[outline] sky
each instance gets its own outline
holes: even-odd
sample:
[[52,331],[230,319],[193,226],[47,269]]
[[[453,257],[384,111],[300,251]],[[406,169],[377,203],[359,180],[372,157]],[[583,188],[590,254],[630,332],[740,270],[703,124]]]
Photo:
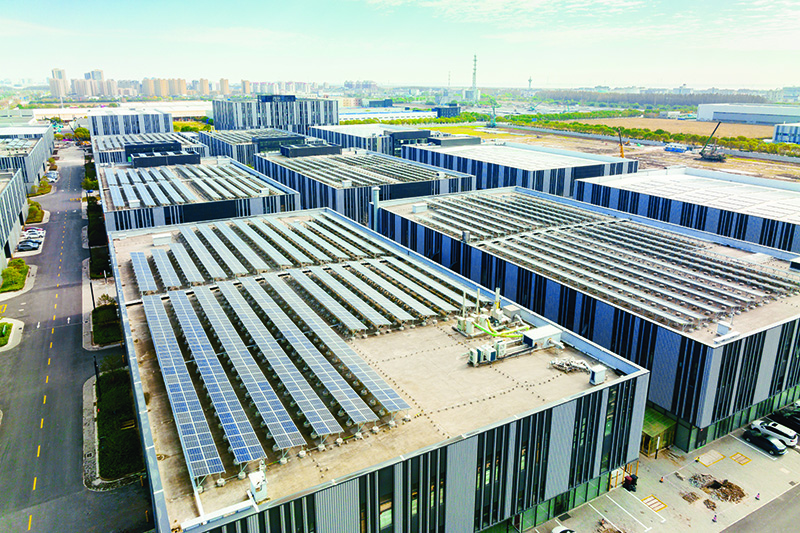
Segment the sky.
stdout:
[[767,89],[800,84],[800,0],[272,0],[223,2],[206,0],[67,1],[33,0],[26,2],[0,1],[0,78],[45,80],[53,67],[65,68],[70,79],[96,68],[104,70],[106,79],[157,77],[199,78],[262,81],[316,81],[373,80],[382,85],[436,85],[471,86],[473,54],[478,56],[478,87],[527,87],[530,76],[533,87],[564,87],[609,86],[754,88]]

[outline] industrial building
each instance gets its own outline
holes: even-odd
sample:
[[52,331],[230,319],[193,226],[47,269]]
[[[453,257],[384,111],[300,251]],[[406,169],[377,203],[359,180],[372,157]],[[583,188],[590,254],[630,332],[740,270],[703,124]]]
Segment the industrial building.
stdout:
[[698,104],[697,120],[702,121],[731,122],[771,125],[787,122],[800,122],[800,107],[769,104]]
[[731,239],[523,188],[511,188],[380,203],[377,219],[371,220],[384,235],[487,287],[500,287],[502,295],[651,371],[649,401],[652,409],[673,419],[675,445],[688,452],[800,398],[800,297],[800,275],[789,270],[789,263],[767,254],[773,249],[742,242],[744,249],[734,247]]
[[[299,208],[299,193],[235,161],[224,157],[201,159],[194,154],[200,164],[175,164],[167,166],[137,165],[132,167],[97,165],[101,198],[108,231],[135,229],[194,222],[223,218],[291,211]],[[155,154],[135,154],[152,158]]]
[[[20,169],[27,190],[39,184],[46,171],[47,160],[51,157],[54,145],[52,127],[48,133],[39,137],[27,137],[19,135],[0,137],[0,170],[12,170]],[[0,132],[4,129],[11,131],[22,129],[14,126],[13,128],[0,128]]]
[[122,164],[130,162],[131,154],[159,152],[189,152],[198,154],[202,157],[206,157],[210,154],[208,147],[199,141],[198,135],[193,133],[174,133],[98,136],[91,139],[94,160],[96,164]]
[[293,95],[258,95],[256,99],[237,100],[223,99],[214,99],[213,104],[214,123],[216,130],[243,130],[271,128],[306,134],[308,127],[316,125],[334,125],[339,123],[338,108],[338,101],[330,99],[297,98]]
[[[577,183],[575,196],[577,200],[669,223],[798,254],[800,250],[800,186],[794,182],[760,178],[694,168],[673,167],[666,169],[645,171],[629,174],[585,179]],[[733,246],[741,247],[741,243],[734,242]]]
[[315,137],[323,139],[329,143],[336,144],[344,148],[360,148],[397,157],[401,157],[402,145],[427,143],[431,135],[431,131],[402,126],[378,124],[360,124],[358,125],[318,126],[309,128],[309,135]]
[[543,522],[607,491],[622,470],[637,460],[649,372],[370,231],[339,214],[327,209],[110,233],[111,257],[125,341],[157,532],[363,532],[479,531],[504,522],[527,528]]
[[454,146],[441,144],[403,146],[402,156],[407,159],[435,166],[476,175],[478,189],[519,186],[562,196],[572,197],[575,180],[589,177],[621,174],[637,171],[638,161],[619,158],[502,141],[483,142],[473,139],[472,143]]
[[130,135],[154,133],[168,133],[173,132],[173,118],[171,113],[156,109],[137,109],[121,108],[94,108],[88,111],[88,123],[91,136],[118,135]]
[[773,135],[773,142],[778,143],[791,143],[800,144],[800,122],[793,123],[776,124]]
[[433,107],[433,111],[436,112],[437,118],[449,118],[456,117],[461,114],[461,108],[458,104],[450,103],[451,104],[437,106]]
[[373,188],[378,186],[380,199],[394,199],[473,190],[475,186],[475,177],[467,174],[445,170],[382,154],[361,150],[343,151],[339,148],[321,147],[327,155],[314,155],[318,150],[309,147],[301,157],[291,157],[290,147],[283,147],[281,154],[255,154],[255,169],[300,193],[301,205],[304,209],[328,207],[363,224],[367,221],[370,202],[373,201]]
[[383,122],[395,120],[406,120],[429,119],[437,118],[437,113],[433,111],[425,111],[397,108],[349,108],[342,111],[339,115],[340,122],[352,121],[375,120]]
[[54,146],[54,130],[52,124],[42,125],[37,124],[31,125],[27,125],[15,124],[17,125],[0,126],[0,138],[12,138],[35,139],[44,138],[51,152]]
[[27,215],[27,188],[23,177],[22,170],[18,168],[7,171],[0,171],[0,244],[4,253],[0,257],[0,270],[6,267],[20,238],[21,230]]
[[306,138],[305,136],[282,130],[263,128],[265,129],[243,130],[209,131],[202,131],[198,133],[200,141],[208,146],[212,156],[227,156],[251,167],[254,163],[253,157],[255,153],[280,151],[281,145],[294,144],[303,144]]

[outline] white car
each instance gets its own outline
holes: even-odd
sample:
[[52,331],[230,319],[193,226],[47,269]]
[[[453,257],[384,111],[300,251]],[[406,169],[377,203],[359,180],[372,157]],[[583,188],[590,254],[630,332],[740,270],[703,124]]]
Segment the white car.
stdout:
[[788,447],[795,447],[798,443],[798,436],[796,432],[776,422],[765,420],[757,420],[751,423],[751,427],[762,434],[762,435],[774,437]]

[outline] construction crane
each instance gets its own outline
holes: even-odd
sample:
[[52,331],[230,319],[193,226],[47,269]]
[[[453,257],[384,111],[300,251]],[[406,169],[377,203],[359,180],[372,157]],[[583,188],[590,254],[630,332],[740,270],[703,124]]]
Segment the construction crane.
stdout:
[[726,160],[725,154],[720,151],[715,142],[710,148],[708,148],[709,142],[713,139],[715,134],[722,122],[718,122],[712,133],[708,138],[699,153],[701,159],[706,161],[723,162]]
[[621,134],[622,128],[618,128],[617,130],[619,141],[619,146],[620,158],[624,158],[625,156],[624,151],[623,142]]

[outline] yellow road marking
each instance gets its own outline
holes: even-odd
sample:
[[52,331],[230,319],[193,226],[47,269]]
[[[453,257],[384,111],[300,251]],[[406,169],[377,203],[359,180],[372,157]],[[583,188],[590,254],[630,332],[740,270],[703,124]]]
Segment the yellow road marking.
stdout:
[[0,313],[5,313],[5,312],[7,308],[7,304],[3,304],[1,305],[0,306]]
[[53,317],[53,321],[57,320],[56,319],[56,315],[54,313]]
[[54,334],[54,328],[55,327],[51,328],[51,334]]
[[44,395],[43,398],[43,405],[46,404],[46,395]]
[[49,383],[49,376],[50,375],[46,376],[46,383]]
[[57,304],[58,303],[54,304],[54,309],[57,309]]
[[32,530],[31,529],[32,519],[32,515],[29,515],[28,526],[28,531]]
[[37,446],[37,458],[40,457],[40,450],[41,446],[39,446],[41,445]]
[[51,340],[49,348],[52,349],[53,342]]
[[60,284],[58,282],[57,284],[57,288],[59,288]]
[[55,294],[55,298],[57,299],[58,298],[58,294]]
[[35,491],[36,489],[37,479],[38,478],[34,477],[33,485],[33,489],[31,490]]
[[51,360],[52,359],[48,358],[48,367],[50,364]]

